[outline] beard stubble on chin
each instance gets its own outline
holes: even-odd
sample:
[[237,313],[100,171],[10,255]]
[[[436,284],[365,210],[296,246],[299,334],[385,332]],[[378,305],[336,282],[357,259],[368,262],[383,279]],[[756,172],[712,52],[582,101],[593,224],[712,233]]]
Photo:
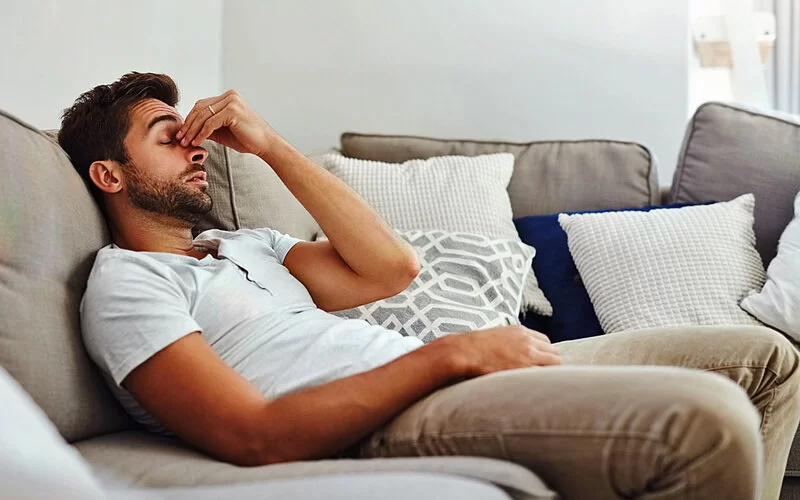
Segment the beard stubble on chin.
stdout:
[[178,219],[194,225],[206,214],[212,209],[213,201],[205,188],[190,184],[182,180],[192,173],[205,170],[202,165],[194,164],[178,178],[166,180],[149,177],[145,175],[132,162],[124,166],[126,181],[126,186],[131,203],[138,208],[153,213]]

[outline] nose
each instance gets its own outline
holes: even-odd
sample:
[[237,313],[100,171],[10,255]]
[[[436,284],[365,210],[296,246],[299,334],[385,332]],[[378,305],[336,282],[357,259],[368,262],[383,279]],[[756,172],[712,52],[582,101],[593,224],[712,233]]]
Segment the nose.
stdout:
[[186,154],[188,158],[191,163],[203,164],[208,156],[208,152],[205,148],[198,146],[190,146],[186,148]]

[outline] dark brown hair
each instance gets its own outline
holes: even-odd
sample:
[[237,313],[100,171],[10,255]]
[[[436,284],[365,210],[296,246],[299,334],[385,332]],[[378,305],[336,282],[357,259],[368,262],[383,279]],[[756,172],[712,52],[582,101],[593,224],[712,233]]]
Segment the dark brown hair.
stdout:
[[84,180],[101,209],[105,213],[102,191],[94,185],[89,175],[89,167],[94,161],[111,160],[126,165],[130,159],[124,144],[124,140],[130,128],[130,111],[137,103],[150,98],[157,99],[170,106],[175,106],[179,99],[179,92],[172,78],[164,74],[131,72],[124,75],[116,82],[98,86],[81,94],[70,108],[64,110],[58,138],[59,143],[69,156],[74,167]]

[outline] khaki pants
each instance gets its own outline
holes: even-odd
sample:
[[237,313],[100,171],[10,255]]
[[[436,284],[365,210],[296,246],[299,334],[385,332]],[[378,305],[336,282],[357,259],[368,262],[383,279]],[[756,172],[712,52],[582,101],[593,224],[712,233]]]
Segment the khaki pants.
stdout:
[[793,346],[777,332],[762,327],[697,327],[629,332],[559,343],[562,366],[505,371],[469,380],[442,389],[415,403],[362,443],[356,452],[361,458],[433,455],[473,455],[508,460],[528,467],[565,499],[639,498],[644,499],[778,499],[791,441],[800,420],[799,357]]

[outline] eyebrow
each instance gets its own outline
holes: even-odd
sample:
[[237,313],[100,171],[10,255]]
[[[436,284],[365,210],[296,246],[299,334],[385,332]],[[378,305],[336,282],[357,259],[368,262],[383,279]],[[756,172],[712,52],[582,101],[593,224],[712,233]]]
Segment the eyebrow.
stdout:
[[147,128],[148,131],[158,123],[164,121],[172,121],[177,123],[177,119],[173,115],[165,114],[164,115],[160,115],[151,120]]

